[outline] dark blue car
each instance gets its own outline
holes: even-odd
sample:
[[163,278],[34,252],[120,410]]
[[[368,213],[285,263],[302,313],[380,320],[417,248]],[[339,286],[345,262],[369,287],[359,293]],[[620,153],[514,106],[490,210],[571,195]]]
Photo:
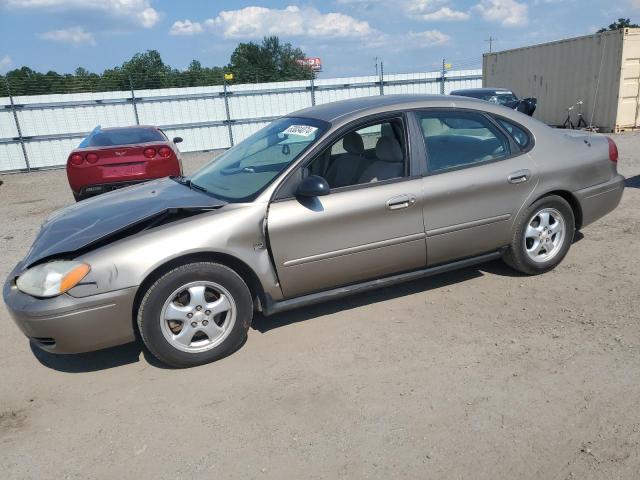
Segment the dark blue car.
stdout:
[[474,88],[472,89],[463,89],[450,92],[450,95],[462,96],[475,98],[506,106],[506,107],[514,109],[526,114],[532,117],[537,105],[537,98],[528,98],[521,100],[510,90],[502,88]]

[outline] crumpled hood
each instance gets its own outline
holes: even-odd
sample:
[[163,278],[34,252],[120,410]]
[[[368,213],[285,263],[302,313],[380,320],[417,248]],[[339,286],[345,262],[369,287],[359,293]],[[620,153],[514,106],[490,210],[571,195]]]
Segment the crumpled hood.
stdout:
[[31,265],[39,260],[59,254],[73,252],[105,239],[145,220],[159,215],[172,209],[199,210],[207,211],[221,207],[226,203],[168,178],[153,181],[111,192],[77,203],[53,213],[44,223],[30,250],[22,263],[23,268]]

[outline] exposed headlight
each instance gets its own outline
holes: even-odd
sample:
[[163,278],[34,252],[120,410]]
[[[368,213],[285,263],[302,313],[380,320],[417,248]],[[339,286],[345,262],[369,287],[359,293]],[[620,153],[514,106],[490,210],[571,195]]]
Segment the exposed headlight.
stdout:
[[58,260],[36,266],[28,270],[17,279],[16,284],[19,290],[27,294],[38,297],[53,297],[61,294],[76,286],[90,271],[90,267],[88,264],[75,261]]

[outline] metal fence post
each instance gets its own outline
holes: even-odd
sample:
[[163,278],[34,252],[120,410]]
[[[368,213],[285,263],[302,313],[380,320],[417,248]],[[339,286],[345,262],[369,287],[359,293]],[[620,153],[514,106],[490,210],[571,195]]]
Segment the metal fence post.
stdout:
[[5,79],[8,96],[9,96],[11,109],[16,127],[18,135],[19,142],[21,146],[26,167],[28,172],[32,171],[31,170],[30,164],[23,137],[20,124],[17,113],[16,108],[13,97],[11,92],[10,83],[8,77]]
[[440,84],[440,94],[444,95],[445,93],[445,84],[446,66],[446,62],[444,58],[442,61],[442,66]]
[[312,76],[310,80],[310,89],[311,101],[311,105],[314,106],[316,105],[315,90],[314,76]]
[[130,75],[128,76],[130,87],[131,97],[133,106],[136,124],[136,125],[140,125],[139,117],[136,100],[133,84],[131,76]]
[[226,118],[228,129],[228,133],[231,147],[233,147],[234,143],[230,112],[228,97],[227,84],[226,78],[223,82],[224,96],[225,107],[226,113]]
[[380,75],[379,79],[380,85],[380,95],[384,95],[384,65],[382,61],[380,63]]

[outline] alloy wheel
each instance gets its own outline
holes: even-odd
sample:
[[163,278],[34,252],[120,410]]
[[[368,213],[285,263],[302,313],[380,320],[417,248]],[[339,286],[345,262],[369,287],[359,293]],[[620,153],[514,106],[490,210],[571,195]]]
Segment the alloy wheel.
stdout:
[[566,228],[565,221],[561,213],[557,210],[553,208],[544,208],[535,213],[530,219],[525,230],[524,241],[525,250],[529,258],[533,261],[539,263],[547,262],[552,259],[561,251],[566,233]]
[[229,335],[235,322],[237,309],[233,298],[227,289],[216,283],[205,281],[200,281],[187,284],[175,290],[164,303],[160,317],[161,330],[166,340],[176,349],[190,353],[199,353],[207,351],[217,346]]

